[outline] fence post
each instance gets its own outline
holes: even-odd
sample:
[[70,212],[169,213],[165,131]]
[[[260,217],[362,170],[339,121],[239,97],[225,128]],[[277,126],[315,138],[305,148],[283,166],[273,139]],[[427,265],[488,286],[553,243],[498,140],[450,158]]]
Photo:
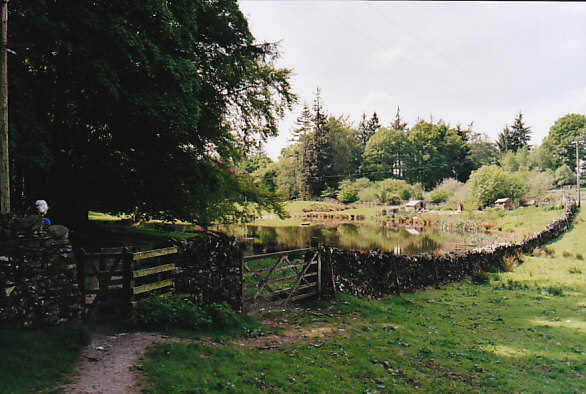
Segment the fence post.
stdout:
[[240,265],[239,264],[240,272],[240,307],[241,311],[244,311],[245,291],[245,282],[244,273],[243,246],[244,245],[240,244],[238,253],[239,253],[239,257]]
[[85,257],[86,251],[82,248],[80,252],[79,257],[77,260],[77,271],[78,287],[82,297],[84,310],[83,311],[85,314],[85,297],[86,293],[85,280]]
[[335,280],[333,264],[332,257],[332,248],[330,247],[328,248],[329,256],[329,273],[332,287],[333,297],[336,298],[336,294],[337,292]]
[[134,302],[133,291],[133,287],[134,283],[133,276],[133,269],[132,265],[133,261],[133,254],[128,252],[125,247],[122,253],[123,253],[122,261],[123,263],[123,290],[124,298],[123,302],[124,314],[128,313],[132,308],[133,300]]
[[322,296],[322,266],[321,262],[322,250],[322,245],[319,245],[318,256],[317,278],[318,286],[318,297],[321,298]]

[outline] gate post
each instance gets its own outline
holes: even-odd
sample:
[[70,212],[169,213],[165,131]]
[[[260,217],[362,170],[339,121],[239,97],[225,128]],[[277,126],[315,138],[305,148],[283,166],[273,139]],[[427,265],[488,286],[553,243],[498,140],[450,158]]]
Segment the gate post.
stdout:
[[322,299],[322,252],[323,248],[321,244],[317,247],[319,247],[318,254],[317,258],[318,258],[317,276],[318,288],[318,297]]
[[133,287],[134,283],[133,276],[133,269],[132,265],[133,261],[133,253],[128,253],[127,249],[125,248],[122,253],[123,273],[123,313],[126,314],[132,309],[134,300],[133,293]]
[[245,305],[244,306],[245,298],[245,289],[244,266],[244,249],[243,244],[239,244],[238,247],[239,260],[240,278],[240,303],[239,301],[241,311],[244,311]]

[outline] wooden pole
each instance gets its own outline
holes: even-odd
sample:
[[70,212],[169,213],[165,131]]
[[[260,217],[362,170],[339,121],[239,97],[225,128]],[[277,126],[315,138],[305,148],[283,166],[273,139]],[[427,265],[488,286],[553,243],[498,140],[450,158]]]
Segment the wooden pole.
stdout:
[[580,207],[580,202],[581,198],[580,191],[580,174],[581,170],[580,166],[579,145],[580,141],[576,141],[576,165],[577,185],[577,207]]
[[2,38],[0,42],[0,136],[0,213],[3,214],[10,212],[10,189],[8,143],[8,99],[7,66],[7,31],[8,9],[7,0],[2,0],[2,14],[1,18],[2,30]]

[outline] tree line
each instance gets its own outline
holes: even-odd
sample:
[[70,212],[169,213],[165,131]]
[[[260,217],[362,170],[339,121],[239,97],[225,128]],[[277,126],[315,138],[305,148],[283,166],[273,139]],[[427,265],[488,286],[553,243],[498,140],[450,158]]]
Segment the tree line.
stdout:
[[[376,111],[369,118],[364,114],[356,127],[346,117],[327,114],[318,88],[312,104],[303,106],[297,120],[292,143],[281,151],[281,155],[276,163],[262,155],[246,160],[240,166],[267,189],[279,193],[287,199],[325,197],[339,198],[345,202],[360,198],[352,190],[368,189],[371,196],[390,188],[401,195],[399,184],[388,180],[400,181],[422,191],[435,189],[447,178],[462,183],[467,182],[473,173],[488,165],[507,170],[509,177],[517,171],[534,171],[547,173],[553,184],[571,184],[576,159],[574,141],[584,134],[585,115],[569,114],[559,119],[551,128],[547,137],[541,145],[533,147],[529,145],[531,128],[525,124],[522,112],[518,113],[510,126],[505,126],[495,142],[490,142],[484,134],[474,132],[471,125],[464,127],[460,125],[452,126],[440,120],[435,122],[420,120],[411,127],[402,118],[398,107],[393,121],[388,125],[381,125]],[[520,197],[518,189],[509,191],[512,197]],[[485,178],[480,182],[489,182],[491,178]],[[387,180],[386,187],[381,182]],[[410,196],[418,196],[417,191]]]

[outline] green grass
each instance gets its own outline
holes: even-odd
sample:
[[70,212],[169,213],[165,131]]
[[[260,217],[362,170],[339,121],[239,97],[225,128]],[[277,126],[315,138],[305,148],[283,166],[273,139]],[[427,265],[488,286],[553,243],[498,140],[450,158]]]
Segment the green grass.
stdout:
[[[412,392],[416,390],[433,392],[586,392],[586,296],[585,263],[575,255],[585,253],[586,211],[581,211],[570,232],[548,245],[556,254],[538,253],[534,256],[524,256],[522,264],[513,272],[489,274],[490,280],[487,284],[474,284],[468,280],[441,289],[385,298],[381,300],[365,300],[343,295],[333,303],[321,302],[331,316],[308,313],[297,326],[328,326],[333,330],[324,338],[308,338],[305,342],[269,349],[257,349],[228,344],[221,346],[171,344],[154,347],[146,356],[144,371],[153,384],[152,392],[218,391],[235,392]],[[571,252],[572,256],[563,257],[563,251]]]
[[22,393],[35,392],[51,388],[66,373],[71,371],[78,358],[83,347],[89,342],[90,337],[89,330],[83,325],[67,325],[44,330],[21,330],[5,328],[0,329],[0,347],[1,351],[0,362],[0,392],[7,393]]

